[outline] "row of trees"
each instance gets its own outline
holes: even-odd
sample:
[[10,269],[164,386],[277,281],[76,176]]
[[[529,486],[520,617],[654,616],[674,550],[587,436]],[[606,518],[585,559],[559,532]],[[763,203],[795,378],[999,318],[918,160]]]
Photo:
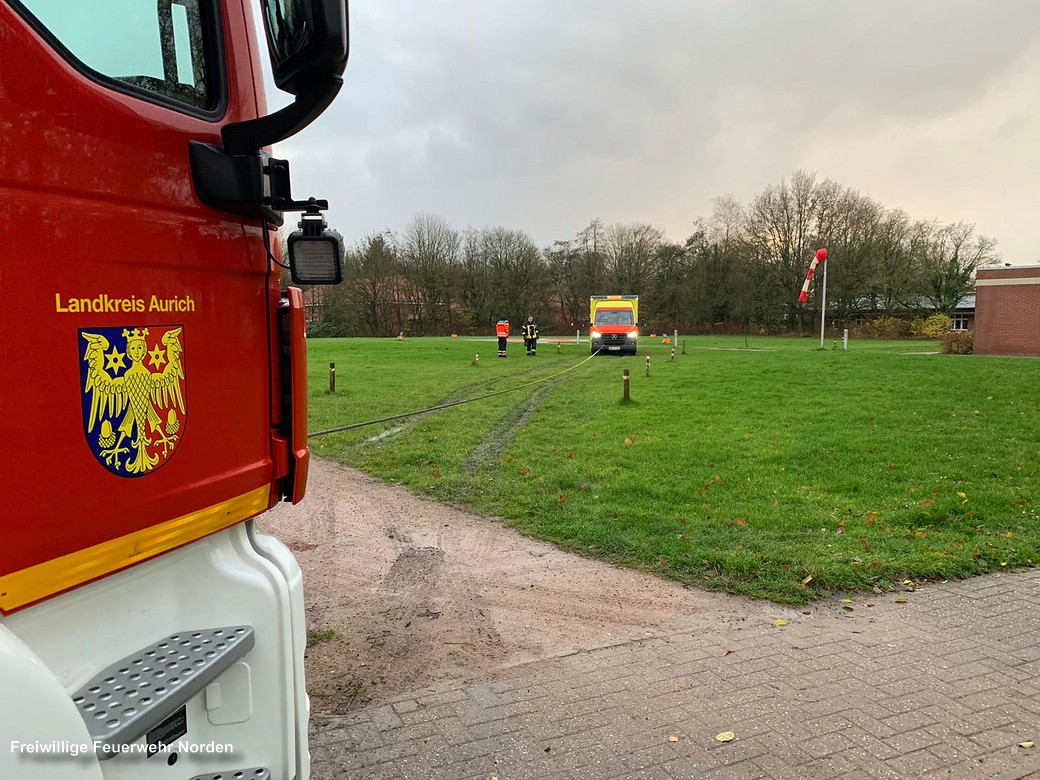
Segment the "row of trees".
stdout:
[[884,315],[950,313],[972,289],[976,268],[999,261],[995,240],[977,234],[972,225],[916,220],[837,183],[800,170],[787,180],[769,186],[745,205],[730,197],[716,198],[711,216],[695,221],[693,233],[682,243],[666,242],[662,231],[648,224],[604,224],[595,219],[572,239],[539,249],[524,232],[498,227],[458,231],[438,216],[418,215],[401,235],[389,232],[368,235],[346,253],[344,285],[315,292],[320,319],[312,331],[327,335],[443,334],[453,332],[487,332],[502,313],[516,321],[535,315],[544,332],[569,332],[581,326],[587,315],[590,294],[639,294],[641,315],[654,330],[801,331],[820,315],[819,285],[805,305],[797,302],[808,264],[818,246],[828,247],[827,321],[839,326]]

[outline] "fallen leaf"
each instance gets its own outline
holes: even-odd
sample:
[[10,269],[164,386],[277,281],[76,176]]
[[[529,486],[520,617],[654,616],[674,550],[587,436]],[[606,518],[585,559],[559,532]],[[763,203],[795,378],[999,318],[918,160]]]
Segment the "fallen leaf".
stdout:
[[625,438],[624,443],[626,445],[631,445],[633,442],[631,438]]
[[854,607],[847,605],[845,605],[841,608],[844,610],[850,612],[854,611]]
[[559,494],[556,500],[558,504],[563,504],[567,502],[567,499],[565,495],[561,494]]
[[674,693],[681,692],[682,690],[682,686],[677,684],[672,687],[671,691]]
[[739,517],[735,517],[733,523],[739,526],[746,526],[748,522],[746,518],[738,516]]
[[810,575],[803,579],[801,583],[803,587],[806,587],[813,579],[813,577],[814,576]]
[[868,524],[875,524],[877,521],[878,513],[873,511],[867,514],[865,521]]
[[1035,743],[1032,741],[1025,741],[1020,743],[1019,742],[1019,747],[1029,749],[1034,747]]
[[573,459],[573,452],[571,451],[567,451],[566,454],[566,458],[571,459]]
[[788,621],[784,619],[778,619],[774,620],[773,625],[777,627],[781,627],[787,625]]
[[909,586],[913,586],[914,582],[910,579],[905,579],[902,584],[905,585]]
[[720,733],[716,735],[715,739],[720,742],[729,742],[734,740],[735,736],[734,732],[730,731],[726,731]]
[[908,600],[904,598],[905,599],[897,599],[896,598],[895,603],[900,604],[904,604],[908,603]]
[[[872,589],[876,595],[881,595],[883,592],[881,588],[876,585],[874,585]],[[875,566],[874,562],[870,565],[873,567],[880,567],[880,563]]]
[[679,737],[674,735],[672,735],[668,737],[668,741],[674,743],[678,742],[679,741]]
[[855,603],[853,599],[845,598],[844,598],[840,599],[840,603],[849,604]]
[[931,499],[925,499],[920,502],[920,506],[926,508],[934,505],[935,501]]
[[526,475],[530,473],[530,469],[526,467],[521,467],[521,468],[517,470],[520,475]]

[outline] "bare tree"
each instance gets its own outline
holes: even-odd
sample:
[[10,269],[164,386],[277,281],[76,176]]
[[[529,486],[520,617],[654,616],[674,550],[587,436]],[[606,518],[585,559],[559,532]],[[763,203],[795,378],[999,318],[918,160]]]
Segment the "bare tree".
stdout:
[[331,290],[326,302],[324,318],[327,328],[337,335],[365,336],[394,334],[405,329],[409,308],[407,288],[401,275],[393,234],[386,231],[368,235],[346,252],[343,284]]
[[922,294],[936,312],[948,314],[958,306],[963,298],[973,291],[976,270],[980,267],[997,263],[1001,257],[996,250],[997,242],[991,238],[975,234],[974,225],[957,223],[947,225],[937,230],[925,247],[920,280]]
[[420,303],[416,312],[415,330],[424,333],[432,333],[445,326],[451,331],[455,323],[451,304],[458,291],[462,241],[457,231],[443,218],[426,214],[419,214],[412,221],[404,233],[402,245],[402,257],[406,274],[413,284]]
[[531,315],[538,316],[548,312],[549,273],[541,254],[531,239],[524,232],[498,227],[470,231],[466,237],[464,252],[463,297],[476,311],[476,324],[489,327],[499,316],[505,315],[519,322],[521,317]]
[[807,265],[819,241],[818,232],[825,217],[821,213],[821,192],[816,181],[815,174],[800,170],[793,174],[790,184],[785,181],[768,187],[751,202],[748,228],[748,240],[756,255],[769,271],[776,296],[771,303],[778,313],[782,310],[788,323],[804,327],[801,308],[794,308]]
[[612,290],[603,292],[616,292],[620,294],[643,294],[649,292],[653,278],[658,249],[663,239],[663,231],[648,224],[635,223],[630,225],[614,224],[606,230],[606,244],[604,249],[607,271],[609,275],[608,281],[612,286]]
[[606,232],[600,220],[594,219],[586,228],[579,232],[573,241],[557,241],[543,252],[552,283],[552,296],[558,302],[561,324],[570,327],[577,327],[586,320],[590,295],[602,292],[606,286],[606,262],[603,249],[606,245]]

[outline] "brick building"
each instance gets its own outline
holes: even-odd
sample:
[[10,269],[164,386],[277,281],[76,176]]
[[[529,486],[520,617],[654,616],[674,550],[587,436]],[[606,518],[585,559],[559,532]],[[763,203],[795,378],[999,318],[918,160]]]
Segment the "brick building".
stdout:
[[979,268],[976,279],[974,351],[978,354],[1040,355],[1040,265]]

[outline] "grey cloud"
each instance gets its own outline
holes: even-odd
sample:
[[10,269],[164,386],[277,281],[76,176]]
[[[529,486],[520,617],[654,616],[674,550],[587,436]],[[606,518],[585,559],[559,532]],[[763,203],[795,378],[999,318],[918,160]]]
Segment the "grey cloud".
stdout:
[[[1025,208],[1014,236],[1007,215],[998,219],[1003,235],[985,224],[988,194],[1000,192],[1000,181],[978,181],[979,202],[940,191],[924,176],[908,191],[906,181],[880,180],[877,174],[912,149],[925,171],[948,167],[950,150],[928,149],[922,138],[933,137],[937,147],[949,136],[949,119],[987,104],[990,93],[1040,56],[1040,5],[1033,0],[876,0],[858,3],[817,0],[594,2],[590,0],[529,0],[525,2],[355,0],[352,9],[352,51],[344,91],[325,117],[278,149],[292,159],[297,192],[329,197],[346,233],[403,227],[417,211],[440,214],[457,226],[499,224],[527,231],[540,244],[571,236],[596,215],[608,221],[649,221],[681,241],[715,196],[731,192],[743,199],[802,166],[868,192],[889,207],[905,207],[917,218],[968,219],[999,239],[1006,254],[1040,253],[1040,236]],[[954,137],[977,157],[992,146],[994,177],[1007,175],[1002,161],[1036,134],[1038,82],[1018,112],[1010,96],[990,110],[1007,111],[1007,127],[979,131],[978,142]],[[1037,186],[1014,181],[1014,191],[1040,196]],[[842,159],[843,143],[859,159]]]

